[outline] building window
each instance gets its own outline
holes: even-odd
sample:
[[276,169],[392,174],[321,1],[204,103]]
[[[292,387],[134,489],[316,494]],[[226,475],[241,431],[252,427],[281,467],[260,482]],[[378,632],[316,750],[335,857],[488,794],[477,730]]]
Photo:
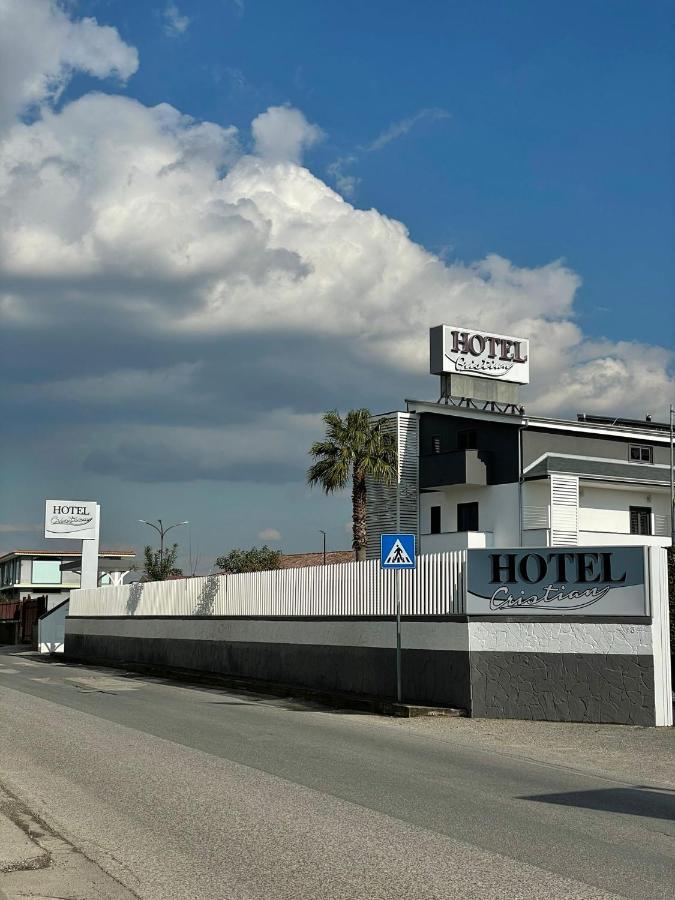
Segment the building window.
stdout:
[[61,577],[60,560],[34,560],[32,566],[32,583],[40,585],[61,584]]
[[479,506],[478,502],[471,502],[469,503],[461,503],[457,505],[457,532],[479,531]]
[[441,534],[441,506],[432,506],[430,509],[430,534]]
[[630,461],[648,463],[653,463],[653,449],[651,446],[639,445],[629,445],[629,457]]
[[638,535],[652,535],[651,522],[651,508],[647,507],[636,507],[630,506],[630,533]]
[[457,436],[458,444],[458,449],[463,450],[477,450],[477,433],[475,429],[471,429],[469,430],[465,430],[459,431]]
[[441,451],[441,441],[440,436],[433,436],[431,440],[431,452],[434,454],[439,454]]

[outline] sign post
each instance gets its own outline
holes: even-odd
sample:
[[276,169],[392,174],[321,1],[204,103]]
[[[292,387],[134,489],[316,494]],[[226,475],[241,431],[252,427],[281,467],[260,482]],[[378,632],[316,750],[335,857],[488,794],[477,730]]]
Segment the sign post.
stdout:
[[396,693],[397,703],[402,702],[402,664],[401,641],[401,612],[402,590],[402,569],[416,569],[415,540],[415,535],[408,533],[393,533],[389,534],[381,534],[381,569],[386,570],[396,570]]

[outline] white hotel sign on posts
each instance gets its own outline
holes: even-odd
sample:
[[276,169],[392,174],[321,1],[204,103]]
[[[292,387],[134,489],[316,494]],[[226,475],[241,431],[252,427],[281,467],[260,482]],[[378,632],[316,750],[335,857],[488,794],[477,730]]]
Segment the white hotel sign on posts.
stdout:
[[443,375],[452,374],[465,375],[520,384],[529,384],[529,341],[524,338],[495,334],[446,325],[440,325],[430,329],[430,370],[432,374]]
[[45,538],[50,539],[82,540],[82,550],[80,587],[98,587],[98,569],[100,510],[99,506],[95,501],[69,500],[46,500],[45,505]]

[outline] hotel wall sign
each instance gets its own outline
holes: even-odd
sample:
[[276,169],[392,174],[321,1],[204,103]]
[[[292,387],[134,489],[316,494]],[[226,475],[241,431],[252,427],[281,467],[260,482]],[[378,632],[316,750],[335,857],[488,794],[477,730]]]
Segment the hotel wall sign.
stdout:
[[45,505],[45,538],[54,538],[84,540],[96,540],[96,528],[97,506],[94,501],[46,500]]
[[645,586],[645,547],[604,547],[478,550],[469,550],[467,561],[467,590],[466,613],[470,615],[520,616],[525,615],[546,617],[555,615],[578,616],[644,616],[649,614],[648,598]]
[[460,374],[522,384],[529,384],[529,343],[528,339],[471,330],[454,326],[440,325],[430,329],[430,370],[432,374]]

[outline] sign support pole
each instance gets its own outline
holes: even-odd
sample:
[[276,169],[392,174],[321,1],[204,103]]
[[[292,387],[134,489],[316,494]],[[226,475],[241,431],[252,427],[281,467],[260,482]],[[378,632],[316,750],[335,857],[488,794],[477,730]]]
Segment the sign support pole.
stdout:
[[397,586],[396,593],[396,670],[397,692],[397,702],[402,703],[402,664],[401,641],[401,615],[402,571],[399,569],[396,573],[396,582]]
[[82,541],[81,571],[80,584],[80,588],[94,588],[98,586],[99,533],[100,529],[100,507],[97,503],[95,507],[96,512],[95,539]]

